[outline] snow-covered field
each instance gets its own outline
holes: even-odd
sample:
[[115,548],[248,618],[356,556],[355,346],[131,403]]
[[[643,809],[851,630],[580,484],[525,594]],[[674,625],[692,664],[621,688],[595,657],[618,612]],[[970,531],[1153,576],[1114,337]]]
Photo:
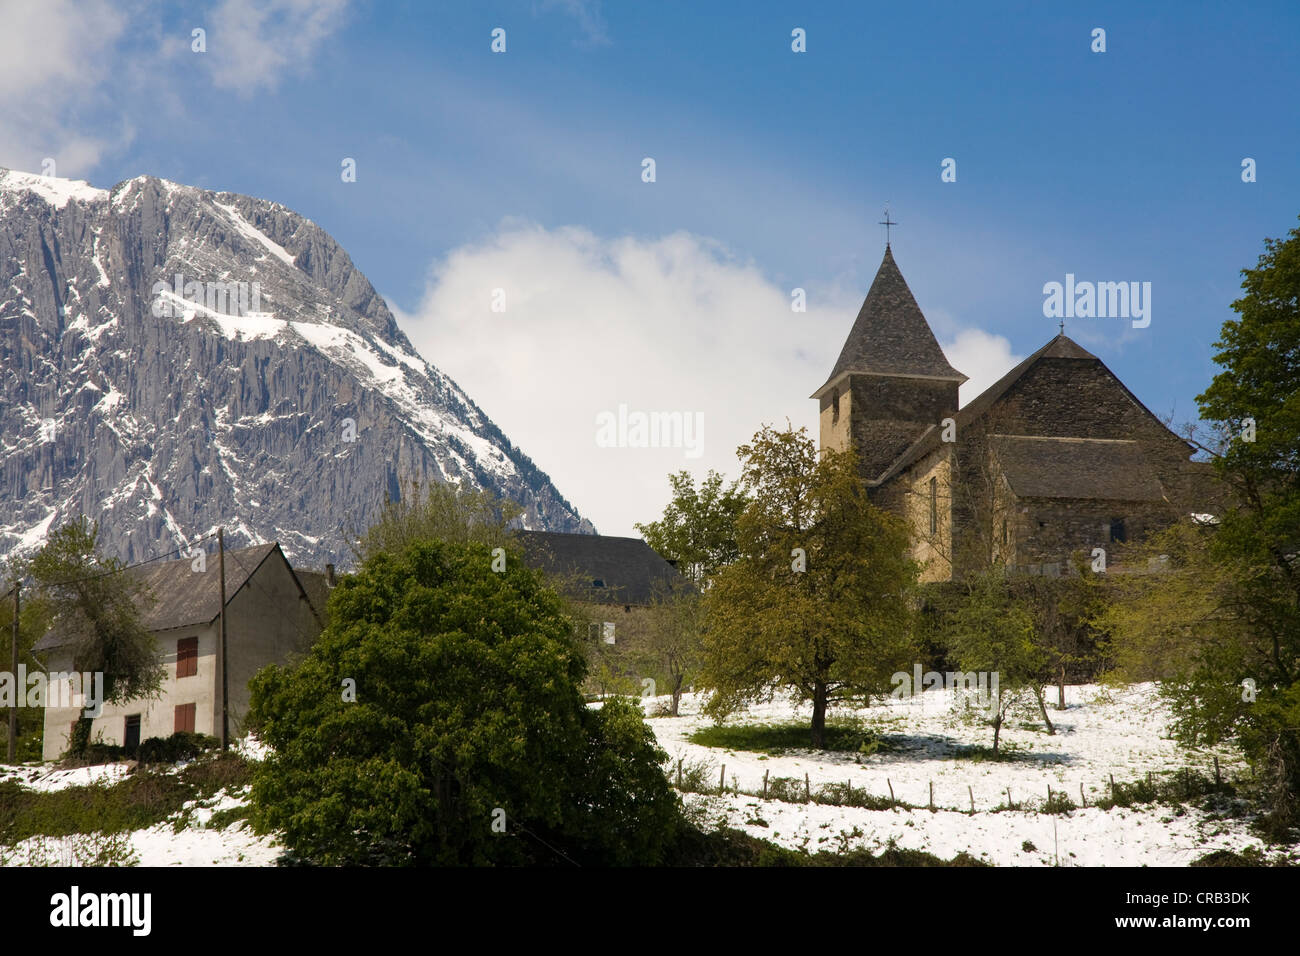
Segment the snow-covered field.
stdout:
[[[688,742],[689,735],[713,721],[700,714],[701,695],[685,695],[680,718],[649,716],[648,722],[674,763],[710,768],[705,778],[715,787],[723,764],[729,787],[761,791],[763,777],[807,779],[814,791],[822,784],[845,784],[884,797],[920,808],[877,809],[765,800],[754,796],[683,794],[685,802],[704,817],[791,848],[838,850],[857,847],[880,850],[892,840],[901,848],[924,850],[947,860],[962,852],[998,865],[1182,866],[1216,849],[1265,848],[1242,817],[1216,817],[1203,810],[1159,803],[1101,811],[1092,804],[1107,793],[1111,774],[1118,783],[1131,783],[1150,774],[1166,780],[1186,767],[1209,774],[1214,751],[1183,752],[1167,735],[1167,713],[1152,684],[1115,689],[1089,686],[1067,688],[1067,709],[1048,711],[1058,731],[1052,737],[1016,716],[1003,730],[1002,745],[1020,756],[1008,761],[972,760],[960,748],[991,745],[991,730],[955,717],[953,691],[931,690],[916,698],[830,714],[857,718],[883,735],[888,748],[872,754],[799,750],[772,755],[706,747]],[[281,850],[273,837],[258,837],[241,820],[221,829],[208,826],[214,812],[244,805],[247,789],[188,804],[173,820],[130,833],[124,851],[141,866],[272,865]],[[25,787],[47,791],[99,781],[117,783],[129,772],[126,764],[68,770],[0,766],[0,780],[16,779]],[[94,838],[34,838],[0,852],[8,864],[82,864],[97,848]],[[733,716],[731,724],[808,722],[810,709],[779,700]],[[1049,786],[1081,804],[1080,786],[1090,806],[1062,814],[1040,813]],[[1232,776],[1243,766],[1232,750],[1217,751],[1224,776]],[[668,698],[645,700],[648,715]],[[261,752],[254,746],[245,753],[257,760]],[[928,809],[932,784],[935,810]]]
[[[1065,711],[1048,708],[1057,734],[1024,728],[1019,716],[1003,729],[1002,745],[1023,755],[1012,761],[973,760],[959,755],[961,746],[991,746],[991,729],[959,720],[953,711],[954,690],[932,690],[916,697],[830,715],[857,717],[884,734],[891,750],[868,755],[840,752],[787,751],[775,756],[691,744],[689,735],[713,722],[699,713],[702,701],[697,694],[684,697],[680,717],[651,717],[648,721],[675,764],[710,764],[713,787],[724,764],[728,787],[761,792],[763,776],[808,779],[814,792],[820,784],[846,783],[880,797],[893,796],[922,809],[868,809],[759,799],[744,795],[684,795],[687,802],[716,820],[787,847],[812,850],[864,847],[878,851],[892,839],[902,848],[924,850],[946,859],[963,852],[997,865],[1181,866],[1216,849],[1264,848],[1242,818],[1215,819],[1201,810],[1158,804],[1102,810],[1091,805],[1108,792],[1110,775],[1119,783],[1178,774],[1184,767],[1210,774],[1215,751],[1183,752],[1166,735],[1167,715],[1153,684],[1114,689],[1090,686],[1067,687]],[[729,719],[734,724],[781,724],[810,721],[811,709],[781,701],[754,707]],[[1091,806],[1061,815],[1034,812],[1045,803],[1049,787],[1081,804],[1081,785]],[[1220,768],[1228,776],[1242,765],[1231,750],[1219,750]],[[993,811],[1010,800],[1018,809]],[[931,784],[935,810],[929,810]]]

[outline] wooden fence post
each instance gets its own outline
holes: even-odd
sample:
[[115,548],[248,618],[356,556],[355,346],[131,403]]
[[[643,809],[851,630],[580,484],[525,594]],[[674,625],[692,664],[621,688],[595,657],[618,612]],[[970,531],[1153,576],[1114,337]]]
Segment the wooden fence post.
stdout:
[[768,783],[769,771],[765,770],[763,781],[763,788],[762,792],[763,796],[763,799],[767,799],[768,789]]
[[930,781],[929,786],[929,809],[933,811],[934,809],[933,785],[933,781]]
[[805,774],[806,796],[806,802],[811,802],[810,778],[808,773]]
[[896,805],[896,799],[892,787],[892,783],[887,777],[887,784],[889,789],[891,802],[891,808]]
[[1080,784],[1080,789],[1082,804],[1083,808],[1087,808],[1087,803],[1086,794],[1084,790],[1084,785],[1082,780]]
[[725,764],[723,764],[721,768],[720,791],[720,795],[725,793]]
[[1214,757],[1215,781],[1216,787],[1221,785],[1220,769],[1218,756],[1216,754]]
[[975,812],[975,808],[973,796],[973,788],[968,784],[968,791],[970,795],[971,810],[972,816]]

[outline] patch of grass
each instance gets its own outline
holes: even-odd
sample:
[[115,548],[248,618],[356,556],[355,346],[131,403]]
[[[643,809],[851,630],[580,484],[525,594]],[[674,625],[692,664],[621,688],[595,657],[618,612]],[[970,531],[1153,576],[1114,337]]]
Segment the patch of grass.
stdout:
[[1240,853],[1229,850],[1217,850],[1196,859],[1187,865],[1194,867],[1259,867],[1275,865],[1269,862],[1261,851],[1256,847],[1247,847]]
[[689,829],[680,842],[674,859],[669,860],[669,865],[686,866],[775,867],[854,867],[909,866],[941,867],[958,866],[988,866],[983,862],[962,852],[949,861],[920,850],[902,849],[892,842],[877,854],[863,848],[837,852],[824,850],[813,853],[785,848],[734,829],[724,827],[711,831]]
[[1050,797],[1044,801],[1040,812],[1052,814],[1067,814],[1078,808],[1064,791],[1053,790]]
[[[812,749],[810,725],[804,723],[775,724],[709,725],[696,730],[688,739],[695,744],[721,749],[777,755],[786,751]],[[824,749],[828,751],[870,753],[889,749],[879,732],[862,721],[850,719],[834,719],[826,724]]]
[[63,837],[78,834],[115,834],[153,826],[182,811],[186,802],[212,796],[224,787],[243,787],[252,772],[244,759],[232,754],[222,754],[198,760],[175,774],[160,770],[139,770],[113,785],[101,782],[54,791],[31,791],[10,780],[0,784],[0,844],[13,844],[33,836]]

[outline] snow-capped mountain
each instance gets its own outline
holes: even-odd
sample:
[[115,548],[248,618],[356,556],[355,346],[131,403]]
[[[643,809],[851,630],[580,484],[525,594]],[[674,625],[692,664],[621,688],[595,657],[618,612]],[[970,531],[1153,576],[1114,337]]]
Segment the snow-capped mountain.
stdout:
[[314,223],[273,202],[140,176],[104,191],[80,182],[0,170],[0,555],[36,547],[50,528],[81,513],[99,521],[104,552],[133,562],[181,547],[224,524],[231,547],[278,539],[295,563],[348,565],[348,533],[366,526],[388,495],[399,498],[409,481],[460,481],[521,503],[529,529],[590,532],[594,530],[453,381],[417,354],[381,298],[339,245]]

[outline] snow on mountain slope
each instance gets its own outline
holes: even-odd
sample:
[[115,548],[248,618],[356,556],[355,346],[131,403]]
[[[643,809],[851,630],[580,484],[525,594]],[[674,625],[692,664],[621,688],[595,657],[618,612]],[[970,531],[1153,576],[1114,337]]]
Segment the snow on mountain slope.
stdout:
[[79,182],[0,170],[0,554],[31,550],[58,523],[82,513],[99,520],[105,549],[129,562],[173,550],[224,524],[233,547],[278,539],[295,562],[347,564],[349,532],[365,527],[387,495],[398,498],[410,480],[465,482],[520,502],[529,528],[589,532],[594,530],[452,380],[417,354],[380,297],[335,241],[312,222],[276,203],[230,193],[217,193],[143,176],[103,191]]

